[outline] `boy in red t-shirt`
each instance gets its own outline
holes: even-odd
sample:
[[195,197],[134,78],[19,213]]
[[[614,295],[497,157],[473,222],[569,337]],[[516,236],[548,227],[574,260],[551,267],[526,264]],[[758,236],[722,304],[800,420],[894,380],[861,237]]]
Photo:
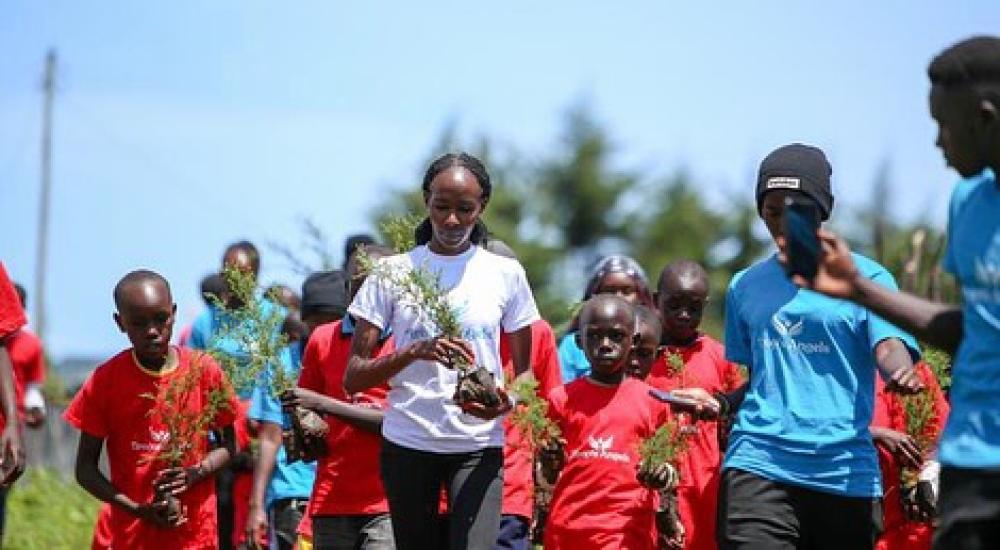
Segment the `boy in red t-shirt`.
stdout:
[[561,430],[563,444],[542,449],[541,456],[546,479],[557,477],[544,538],[545,550],[593,548],[644,549],[656,548],[657,540],[655,514],[657,503],[656,489],[664,488],[673,475],[667,464],[641,483],[637,475],[640,443],[653,435],[657,427],[669,420],[668,408],[649,396],[650,387],[642,381],[624,375],[636,330],[635,312],[629,303],[613,295],[599,295],[586,302],[580,315],[579,343],[591,365],[589,374],[551,392],[548,398],[549,414]]
[[[939,467],[927,456],[933,454],[933,449],[924,449],[922,453],[914,439],[907,434],[907,418],[903,399],[917,399],[913,397],[901,398],[898,394],[887,392],[881,377],[876,377],[875,403],[870,431],[878,452],[882,476],[883,496],[882,502],[883,520],[883,531],[876,544],[876,550],[931,550],[934,530],[931,519],[934,515],[933,505],[915,498],[915,494],[903,495],[901,484],[901,468],[905,466],[917,469],[930,474],[935,479],[934,471]],[[931,414],[926,426],[926,436],[935,444],[945,424],[949,411],[947,400],[935,376],[926,363],[920,362],[914,366],[931,401]]]
[[[656,388],[668,391],[683,388],[701,388],[710,393],[731,391],[742,383],[742,376],[736,366],[725,360],[724,349],[720,343],[698,331],[708,294],[708,275],[697,262],[682,260],[667,265],[660,274],[656,299],[663,323],[662,343],[665,350],[654,363],[647,382]],[[684,428],[688,433],[687,450],[680,462],[680,483],[677,491],[679,510],[685,533],[685,548],[692,550],[707,550],[716,548],[715,534],[716,512],[722,450],[719,445],[718,422],[702,421]]]
[[25,465],[25,459],[17,417],[18,401],[12,356],[9,352],[13,337],[19,332],[26,322],[24,312],[14,288],[9,279],[2,263],[0,263],[0,409],[3,413],[0,417],[0,480],[0,538],[2,538],[4,527],[5,506],[7,489],[22,473]]
[[[144,270],[129,272],[115,287],[116,323],[133,345],[97,368],[73,400],[63,417],[81,432],[76,463],[76,476],[81,486],[97,498],[112,505],[108,524],[113,548],[217,549],[215,490],[210,478],[230,459],[233,438],[232,421],[237,402],[215,361],[205,354],[169,345],[176,310],[167,281],[154,272]],[[172,404],[190,412],[201,410],[223,390],[228,397],[207,426],[224,445],[205,453],[208,433],[191,441],[190,458],[179,467],[166,468],[158,457],[171,435],[160,416],[152,413],[158,403],[145,395],[161,396],[169,384],[180,384],[197,369],[198,389],[178,397],[186,402]],[[101,449],[106,444],[111,479],[106,478],[98,466]],[[167,494],[179,500],[179,506],[170,506]]]
[[[298,387],[282,397],[283,404],[305,407],[325,416],[330,425],[327,437],[327,453],[318,460],[315,482],[309,505],[313,545],[317,550],[329,548],[384,548],[393,546],[393,535],[388,506],[380,475],[381,426],[388,390],[386,383],[353,395],[348,395],[343,388],[343,381],[351,351],[354,322],[349,315],[340,320],[319,326],[312,332],[305,349]],[[365,278],[356,255],[351,256],[347,270],[349,293],[352,300]],[[377,358],[394,352],[392,337],[385,334],[373,353]],[[366,247],[368,256],[377,258],[391,255],[391,250],[373,245]]]

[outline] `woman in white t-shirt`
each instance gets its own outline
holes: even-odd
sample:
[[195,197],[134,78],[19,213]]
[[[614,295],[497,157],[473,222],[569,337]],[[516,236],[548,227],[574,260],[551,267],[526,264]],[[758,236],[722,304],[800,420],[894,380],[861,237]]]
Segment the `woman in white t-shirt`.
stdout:
[[[403,267],[421,267],[438,274],[451,306],[458,311],[463,331],[463,339],[442,338],[424,315],[399,297],[398,292],[385,281],[369,276],[348,310],[357,322],[344,388],[349,394],[389,381],[389,405],[382,427],[384,439],[380,465],[398,549],[444,547],[437,525],[441,484],[448,492],[450,516],[446,547],[453,549],[492,549],[501,518],[503,427],[499,417],[511,409],[505,393],[495,408],[476,403],[457,405],[452,401],[458,373],[447,366],[456,354],[489,370],[501,388],[504,380],[499,355],[500,331],[508,333],[516,373],[529,371],[531,348],[530,326],[539,316],[523,269],[516,261],[492,254],[480,246],[486,242],[486,228],[480,219],[493,189],[487,171],[479,160],[465,153],[440,156],[427,170],[422,186],[428,216],[416,230],[417,246],[407,253],[381,260]],[[384,357],[371,358],[382,331],[392,330],[397,352]]]

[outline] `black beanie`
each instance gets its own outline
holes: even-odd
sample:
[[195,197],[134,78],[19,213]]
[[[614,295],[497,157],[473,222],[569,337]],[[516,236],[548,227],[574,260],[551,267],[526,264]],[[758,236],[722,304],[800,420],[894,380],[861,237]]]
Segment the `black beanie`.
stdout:
[[822,150],[816,147],[795,143],[778,148],[765,157],[759,168],[756,190],[757,213],[761,213],[764,195],[771,190],[783,189],[801,192],[816,202],[821,212],[821,217],[824,221],[828,219],[832,210],[834,199],[831,190],[831,182],[832,168]]
[[342,314],[348,306],[347,280],[343,271],[336,270],[313,273],[306,278],[302,286],[301,314],[304,317],[312,313],[327,313]]

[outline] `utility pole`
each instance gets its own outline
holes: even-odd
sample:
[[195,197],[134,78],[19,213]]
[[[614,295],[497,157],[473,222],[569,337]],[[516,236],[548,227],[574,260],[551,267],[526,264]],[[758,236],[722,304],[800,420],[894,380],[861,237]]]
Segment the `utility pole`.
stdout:
[[51,140],[53,103],[55,87],[57,56],[54,49],[50,49],[47,53],[42,87],[43,91],[43,122],[41,148],[41,191],[39,207],[35,278],[35,312],[33,318],[35,330],[39,337],[45,339],[45,285],[47,270],[48,233],[51,186]]

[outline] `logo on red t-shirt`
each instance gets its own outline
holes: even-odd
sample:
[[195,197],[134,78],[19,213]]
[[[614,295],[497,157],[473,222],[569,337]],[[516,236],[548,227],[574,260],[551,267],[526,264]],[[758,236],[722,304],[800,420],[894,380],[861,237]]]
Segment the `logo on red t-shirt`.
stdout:
[[614,443],[614,436],[612,435],[604,438],[592,436],[588,436],[588,444],[590,449],[586,450],[580,449],[575,450],[572,454],[571,459],[601,459],[624,463],[629,463],[631,458],[625,453],[617,452],[612,450]]

